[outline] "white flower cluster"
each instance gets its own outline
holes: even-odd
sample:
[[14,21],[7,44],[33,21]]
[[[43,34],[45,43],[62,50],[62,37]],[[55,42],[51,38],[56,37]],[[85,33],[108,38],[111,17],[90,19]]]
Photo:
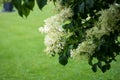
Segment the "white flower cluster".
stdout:
[[90,54],[89,55],[91,54],[92,55],[91,53],[94,53],[94,51],[96,47],[96,45],[91,41],[85,41],[81,43],[80,43],[76,49],[71,50],[71,57],[75,58],[73,57],[79,57],[80,59],[80,55]]
[[56,16],[53,16],[45,20],[45,24],[44,27],[40,27],[39,30],[41,32],[46,34],[44,44],[45,42],[46,50],[45,51],[50,54],[58,53],[62,50],[63,50],[65,44],[64,41],[66,36],[70,34],[70,33],[65,32],[65,31],[62,27],[62,25],[64,22],[65,21],[70,17],[73,15],[72,12],[73,11],[69,8],[65,8],[63,9],[62,9],[60,13],[55,15]]
[[[78,57],[76,56],[80,57],[79,55],[85,54],[92,55],[99,44],[100,41],[99,41],[102,36],[104,35],[108,35],[112,32],[113,34],[115,30],[116,30],[120,31],[120,25],[117,25],[118,21],[119,23],[120,17],[120,6],[110,6],[110,8],[101,12],[101,15],[98,22],[96,23],[94,27],[86,31],[86,40],[79,44],[77,48],[72,50],[71,51],[71,57]],[[93,42],[94,40],[95,37],[98,41],[99,42]]]
[[99,21],[94,25],[96,26],[87,31],[87,37],[92,38],[94,35],[94,37],[99,39],[104,35],[109,35],[111,31],[113,34],[115,30],[120,30],[119,27],[120,29],[120,25],[117,25],[118,21],[119,23],[120,17],[120,4],[119,6],[113,5],[111,5],[109,9],[101,11],[100,13],[102,14],[99,19]]

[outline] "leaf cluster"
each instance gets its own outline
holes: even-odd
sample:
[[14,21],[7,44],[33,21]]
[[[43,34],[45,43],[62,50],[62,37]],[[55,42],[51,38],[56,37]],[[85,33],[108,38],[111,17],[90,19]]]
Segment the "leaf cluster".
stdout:
[[[86,52],[88,51],[80,53],[80,55],[86,55],[87,53],[88,58],[88,62],[92,67],[92,69],[95,73],[97,70],[97,68],[100,68],[102,72],[105,72],[110,69],[110,64],[113,60],[116,61],[115,57],[119,54],[120,50],[120,47],[118,38],[120,31],[113,27],[117,27],[113,25],[112,28],[111,27],[109,28],[109,25],[106,25],[106,24],[103,20],[103,23],[100,22],[99,19],[102,14],[103,13],[99,14],[97,13],[103,10],[108,9],[109,9],[109,6],[115,4],[115,3],[118,4],[120,3],[120,0],[49,0],[54,2],[54,4],[58,3],[62,6],[68,7],[72,9],[73,13],[73,16],[69,18],[70,22],[63,25],[63,29],[64,28],[66,32],[71,32],[74,34],[70,36],[66,38],[67,39],[63,42],[65,43],[64,50],[63,50],[57,54],[59,54],[59,61],[62,65],[66,65],[68,62],[69,57],[70,59],[71,54],[71,50],[76,49],[78,48],[79,44],[80,44],[86,41],[91,40],[93,44],[97,46],[94,51],[93,53],[88,53],[92,51]],[[33,10],[33,8],[35,4],[35,0],[12,0],[12,1],[14,5],[17,9],[20,16],[28,16],[31,10]],[[100,25],[105,24],[105,28],[108,29],[113,30],[111,31],[108,30],[108,35],[103,31],[103,33],[100,32],[99,29],[102,31],[102,28],[104,28],[104,27],[100,28],[97,29],[101,34],[97,33],[99,37],[99,38],[93,35],[92,34],[92,38],[87,37],[87,31],[91,30],[95,31],[95,29],[93,29],[95,25],[98,21],[99,21]],[[47,5],[48,0],[36,0],[37,4],[38,5],[40,10],[46,5]],[[119,18],[117,19],[118,21],[114,24],[116,25],[120,25],[120,17],[117,17],[113,19]],[[94,62],[94,58],[97,59],[97,62]],[[111,25],[112,25],[108,19],[109,22],[107,23]],[[105,18],[104,19],[105,21]]]
[[31,10],[33,10],[35,3],[35,1],[36,1],[38,6],[40,10],[47,4],[47,0],[17,0],[12,0],[12,2],[17,10],[18,10],[18,12],[21,17],[25,16],[26,18],[28,16]]
[[[75,34],[71,36],[65,41],[66,43],[66,45],[64,49],[67,49],[60,53],[63,54],[64,52],[64,55],[70,54],[69,48],[72,46],[72,49],[76,49],[79,45],[80,44],[88,39],[87,37],[86,39],[86,31],[87,31],[92,28],[93,28],[95,24],[98,20],[101,15],[102,14],[98,14],[99,11],[104,10],[109,8],[109,5],[114,4],[115,0],[108,1],[102,0],[62,0],[61,4],[65,6],[71,7],[74,13],[73,17],[71,19],[71,23],[63,25],[63,27],[66,31],[70,31],[74,33]],[[94,52],[94,53],[83,52],[79,54],[82,55],[88,55],[88,62],[92,67],[92,69],[95,73],[97,70],[97,66],[103,72],[105,72],[111,68],[110,65],[111,67],[110,63],[113,61],[116,61],[115,57],[119,54],[120,50],[119,41],[118,42],[119,31],[117,31],[115,30],[113,34],[111,31],[109,35],[107,35],[105,34],[100,37],[100,39],[94,38],[90,39],[94,42],[92,43],[96,43],[97,46]],[[67,58],[62,60],[61,59],[60,57],[60,61],[62,61],[65,65],[65,61],[67,65],[67,63],[66,59],[68,59],[69,59],[69,57],[65,57]],[[97,59],[98,62],[94,62],[93,58]],[[109,26],[112,25],[112,22],[111,21],[110,25],[106,25]],[[87,18],[90,17],[90,18],[88,21]],[[120,2],[116,0],[116,2],[117,2],[119,3]],[[115,17],[118,18],[120,19],[119,17]],[[119,20],[118,23],[119,25]],[[104,24],[106,23],[101,23]],[[115,25],[114,27],[116,27]],[[99,37],[99,34],[98,35]]]

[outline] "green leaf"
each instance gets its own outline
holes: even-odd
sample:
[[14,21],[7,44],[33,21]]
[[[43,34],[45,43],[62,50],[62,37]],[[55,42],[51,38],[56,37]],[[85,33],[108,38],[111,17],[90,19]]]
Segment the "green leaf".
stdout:
[[64,55],[60,55],[59,58],[59,63],[63,65],[66,65],[68,62],[68,58]]
[[17,9],[20,16],[23,17],[22,8],[22,0],[12,0],[12,2],[16,9]]
[[20,10],[22,5],[20,4],[22,4],[22,0],[12,0],[13,5],[19,10]]
[[28,9],[33,10],[34,4],[35,6],[35,1],[33,0],[25,0],[25,4]]
[[26,6],[27,5],[23,4],[22,9],[22,13],[27,17],[29,15],[30,11]]
[[39,9],[41,9],[47,4],[47,0],[36,0],[38,5]]
[[19,11],[18,9],[18,13],[22,18],[23,16],[22,9],[20,9]]
[[99,61],[97,64],[100,69],[102,68],[102,63]]
[[92,66],[92,69],[95,73],[97,70],[97,64],[95,64]]
[[111,65],[109,64],[106,65],[107,70],[109,70],[111,67]]
[[88,62],[89,65],[93,65],[92,61],[93,59],[93,57],[89,57]]
[[107,68],[105,64],[104,67],[103,65],[101,69],[103,73],[107,71]]

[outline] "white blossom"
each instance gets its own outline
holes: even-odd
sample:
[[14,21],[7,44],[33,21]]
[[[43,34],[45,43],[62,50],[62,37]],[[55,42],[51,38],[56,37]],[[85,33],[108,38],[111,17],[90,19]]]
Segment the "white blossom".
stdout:
[[86,53],[89,54],[94,53],[94,51],[97,46],[96,44],[95,44],[91,41],[85,41],[81,43],[80,43],[76,49],[71,50],[71,57],[75,57],[79,55],[86,54]]
[[[120,31],[120,25],[117,25],[117,23],[118,23],[120,19],[120,14],[118,13],[120,13],[119,9],[116,8],[118,7],[120,8],[117,4],[116,6],[110,6],[110,8],[106,10],[101,11],[101,16],[99,18],[98,22],[96,22],[92,28],[87,30],[86,33],[86,40],[80,43],[76,49],[71,50],[71,57],[76,57],[82,54],[86,54],[87,53],[88,55],[92,55],[93,54],[95,50],[101,42],[100,41],[101,37],[103,37],[105,35],[110,35],[111,31],[113,34],[115,30]],[[98,40],[95,42],[93,42],[95,38],[96,39]],[[90,19],[90,17],[87,19],[85,20],[88,20]],[[82,20],[84,24],[84,22],[86,21]]]
[[41,32],[46,34],[44,43],[46,47],[45,51],[50,54],[54,54],[52,52],[58,53],[62,50],[64,49],[64,44],[65,46],[64,40],[67,35],[69,35],[69,33],[65,32],[65,31],[62,27],[62,25],[64,22],[65,21],[70,17],[72,16],[72,12],[70,8],[65,8],[63,9],[62,9],[60,13],[55,15],[56,16],[53,16],[49,18],[44,21],[45,23],[44,27],[40,27],[39,30]]

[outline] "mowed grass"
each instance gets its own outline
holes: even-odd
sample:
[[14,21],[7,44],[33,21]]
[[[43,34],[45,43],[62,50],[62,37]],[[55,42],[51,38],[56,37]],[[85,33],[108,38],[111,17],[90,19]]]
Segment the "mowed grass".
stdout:
[[17,11],[12,13],[0,13],[0,80],[120,80],[120,76],[119,78],[120,72],[120,56],[117,57],[118,62],[113,62],[110,70],[105,73],[103,73],[99,70],[95,73],[89,68],[92,68],[88,65],[87,60],[74,60],[70,59],[68,65],[64,66],[60,65],[58,62],[58,56],[54,57],[50,57],[44,53],[45,46],[44,45],[44,35],[38,32],[38,29],[39,27],[44,25],[44,19],[54,14],[54,6],[51,4],[47,5],[42,11],[42,13],[36,6],[35,9],[31,13],[27,19],[26,18],[22,18],[18,15]]

